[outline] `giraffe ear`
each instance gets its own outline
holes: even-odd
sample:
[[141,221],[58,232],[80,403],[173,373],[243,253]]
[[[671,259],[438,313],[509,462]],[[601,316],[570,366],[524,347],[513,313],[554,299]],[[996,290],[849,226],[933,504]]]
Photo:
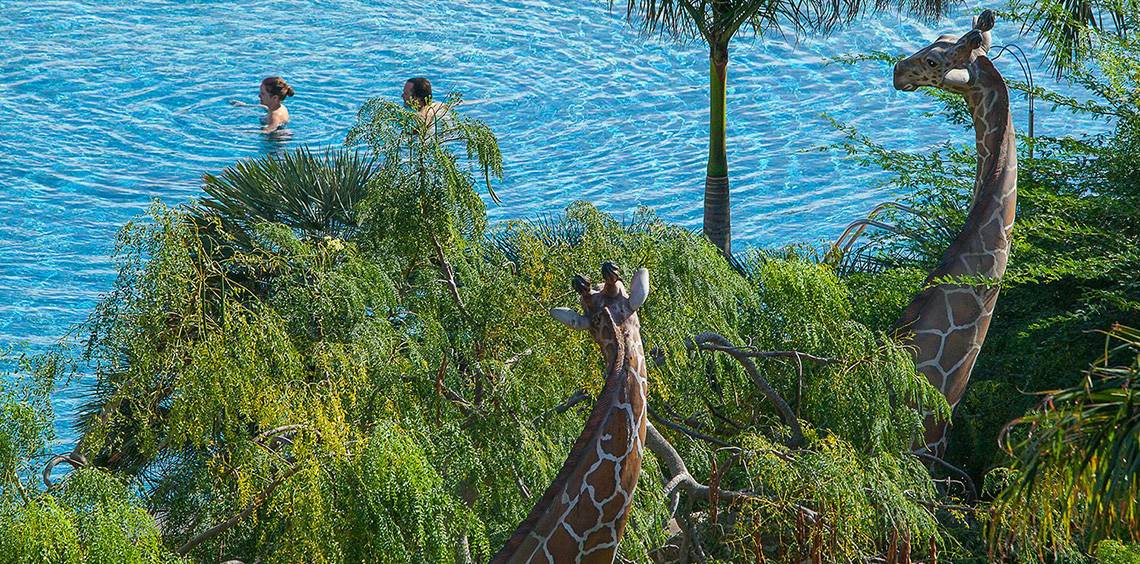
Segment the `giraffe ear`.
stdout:
[[983,32],[987,32],[993,29],[995,22],[995,16],[992,10],[987,9],[980,14],[980,15],[973,18],[973,28]]
[[639,268],[634,274],[630,289],[630,295],[629,300],[631,308],[635,313],[643,305],[647,298],[650,290],[649,281],[649,274],[647,268]]
[[564,324],[576,330],[584,330],[588,328],[589,324],[589,320],[584,316],[568,308],[552,308],[549,312],[552,317]]
[[983,54],[988,53],[992,45],[992,35],[991,31],[995,23],[995,18],[992,10],[986,10],[979,16],[974,18],[973,29],[980,32],[981,42],[975,49],[980,49]]

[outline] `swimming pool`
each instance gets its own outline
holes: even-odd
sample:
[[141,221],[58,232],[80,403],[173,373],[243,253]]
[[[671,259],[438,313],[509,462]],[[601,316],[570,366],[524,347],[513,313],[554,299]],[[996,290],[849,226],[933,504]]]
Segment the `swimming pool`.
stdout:
[[[669,221],[699,228],[707,138],[707,58],[703,47],[642,39],[601,1],[565,2],[550,0],[356,1],[352,0],[217,2],[0,0],[0,160],[0,347],[22,342],[32,351],[43,350],[88,314],[100,294],[110,289],[115,273],[110,257],[118,228],[144,212],[153,197],[174,205],[200,195],[200,175],[280,147],[256,133],[257,111],[231,108],[229,99],[256,102],[258,80],[273,73],[285,76],[298,92],[289,102],[292,136],[283,146],[340,144],[361,102],[373,96],[399,97],[404,78],[430,76],[437,92],[460,91],[470,101],[464,111],[487,122],[500,136],[506,169],[501,206],[490,205],[491,219],[557,213],[572,200],[586,199],[617,215],[648,204]],[[926,44],[942,30],[968,30],[970,10],[932,27],[893,16],[870,17],[829,39],[800,42],[735,40],[729,72],[729,153],[733,187],[734,249],[834,236],[852,219],[895,195],[878,185],[879,178],[833,152],[803,152],[841,138],[820,115],[824,111],[897,148],[921,148],[945,141],[967,142],[970,133],[923,114],[935,108],[921,95],[893,92],[886,67],[827,65],[827,57],[862,51],[910,52]],[[1070,117],[1040,112],[1038,134],[1063,135],[1075,126]],[[1015,27],[998,22],[995,44],[1014,39]],[[1019,95],[1015,100],[1015,126],[1024,129],[1026,104]],[[56,400],[62,414],[71,410],[74,386]],[[1007,56],[998,67],[1013,79],[1016,66]]]

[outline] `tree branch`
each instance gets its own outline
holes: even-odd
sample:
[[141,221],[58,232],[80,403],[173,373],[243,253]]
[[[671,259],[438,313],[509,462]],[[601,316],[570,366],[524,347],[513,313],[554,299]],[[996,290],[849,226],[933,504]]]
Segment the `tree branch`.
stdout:
[[720,447],[732,447],[736,446],[719,439],[688,428],[665,417],[656,412],[653,408],[646,405],[647,411],[650,417],[671,429],[697,439],[706,441]]
[[772,401],[783,420],[785,424],[791,428],[792,436],[787,444],[791,447],[798,447],[804,443],[803,432],[798,419],[787,403],[770,385],[765,378],[761,376],[755,364],[750,357],[792,357],[797,358],[801,356],[814,360],[825,361],[821,358],[794,351],[748,351],[739,349],[724,337],[714,332],[705,332],[694,337],[694,341],[699,349],[725,352],[739,362],[752,378],[757,387]]
[[447,287],[452,297],[460,311],[466,318],[470,319],[470,316],[463,302],[458,290],[453,268],[445,255],[441,244],[436,236],[432,236],[431,240],[435,248],[440,272],[443,277],[442,281]]
[[706,400],[704,403],[710,414],[715,418],[732,427],[737,431],[742,431],[745,429],[745,425],[737,422],[720,412],[709,402]]
[[188,541],[175,552],[180,556],[184,556],[200,544],[218,535],[234,526],[243,519],[247,517],[259,506],[286,480],[300,470],[300,465],[296,464],[271,483],[266,490],[257,496],[240,512],[229,519],[201,533]]
[[86,460],[81,455],[77,456],[73,453],[65,455],[57,455],[51,458],[46,464],[42,474],[43,482],[47,488],[51,488],[55,486],[51,481],[51,474],[55,467],[60,463],[66,463],[74,469],[78,469],[87,466]]
[[532,424],[536,424],[541,420],[551,414],[560,414],[565,412],[579,404],[587,400],[592,399],[590,395],[584,390],[577,390],[574,394],[558,405],[551,409],[539,415],[532,420]]
[[967,472],[947,462],[941,458],[926,452],[918,451],[913,451],[911,454],[923,460],[940,465],[961,478],[968,488],[971,500],[977,499],[978,493],[974,482]]
[[[706,500],[711,500],[711,489],[706,485],[699,483],[691,474],[681,456],[671,444],[651,423],[647,422],[645,444],[663,464],[667,472],[665,488],[665,495],[670,501],[671,515],[676,513],[682,491],[694,497]],[[767,498],[751,492],[744,491],[717,489],[715,496],[730,503],[739,500],[763,500]],[[814,510],[795,504],[795,509],[813,523],[818,522],[819,516]]]
[[[277,427],[263,432],[254,437],[253,441],[261,445],[270,450],[276,450],[281,441],[290,442],[286,435],[293,434],[302,429],[308,429],[308,426],[301,424],[291,424]],[[266,439],[271,439],[266,443]]]
[[[444,379],[448,364],[448,356],[446,352],[442,358],[441,363],[436,376],[435,383],[436,393],[449,401],[467,417],[471,417],[475,416],[477,410],[474,404],[469,401],[444,383]],[[441,416],[440,410],[438,402],[436,402],[436,417],[438,422]]]

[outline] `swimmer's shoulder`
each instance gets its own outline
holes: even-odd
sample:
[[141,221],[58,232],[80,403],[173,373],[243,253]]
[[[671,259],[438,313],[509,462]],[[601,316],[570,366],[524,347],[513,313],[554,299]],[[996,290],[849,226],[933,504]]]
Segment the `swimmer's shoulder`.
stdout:
[[278,110],[269,115],[261,116],[261,123],[268,128],[273,125],[273,129],[278,129],[288,124],[290,120],[290,116],[288,111],[283,105]]

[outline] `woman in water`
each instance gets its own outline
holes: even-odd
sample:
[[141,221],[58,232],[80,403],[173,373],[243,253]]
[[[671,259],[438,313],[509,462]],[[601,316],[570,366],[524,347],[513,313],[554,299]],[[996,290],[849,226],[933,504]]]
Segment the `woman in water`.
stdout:
[[[272,76],[264,79],[261,83],[259,93],[259,106],[267,110],[267,115],[262,117],[262,133],[271,133],[286,125],[289,120],[289,112],[283,103],[284,99],[294,95],[294,89],[286,83],[284,79],[278,76]],[[248,107],[253,105],[234,100],[230,103],[235,106]]]

